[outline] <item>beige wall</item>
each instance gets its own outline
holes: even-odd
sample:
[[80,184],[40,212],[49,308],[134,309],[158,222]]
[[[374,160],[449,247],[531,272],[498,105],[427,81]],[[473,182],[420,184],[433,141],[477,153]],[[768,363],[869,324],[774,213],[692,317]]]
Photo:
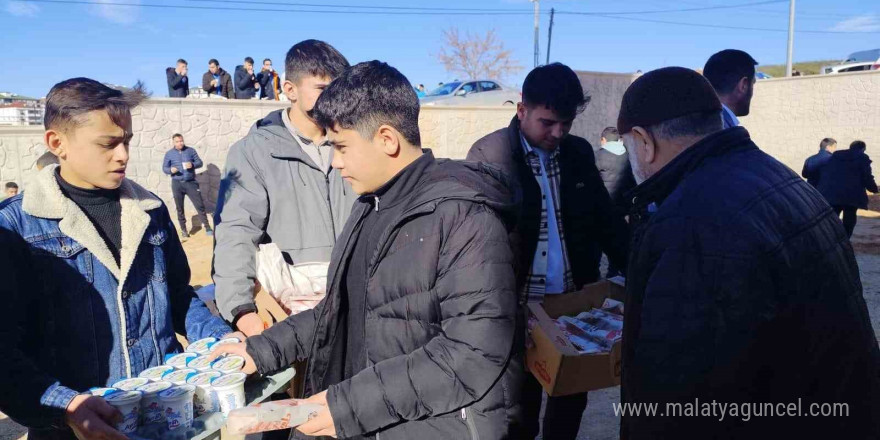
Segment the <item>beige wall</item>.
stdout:
[[585,138],[591,143],[594,149],[598,149],[601,132],[607,127],[616,125],[622,97],[627,88],[639,76],[632,74],[606,73],[600,72],[578,71],[577,73],[585,92],[592,98],[583,113],[576,118],[572,128],[572,134]]

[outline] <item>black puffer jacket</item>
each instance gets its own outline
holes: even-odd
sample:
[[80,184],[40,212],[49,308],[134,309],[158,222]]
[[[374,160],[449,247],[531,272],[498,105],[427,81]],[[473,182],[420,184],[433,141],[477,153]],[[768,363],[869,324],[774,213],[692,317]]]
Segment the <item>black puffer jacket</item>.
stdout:
[[328,389],[327,398],[340,438],[376,433],[382,439],[415,439],[422,440],[458,438],[500,439],[508,436],[507,428],[516,416],[517,386],[522,374],[518,360],[511,361],[517,304],[514,288],[513,258],[499,213],[512,209],[511,200],[499,170],[473,163],[437,159],[424,173],[400,217],[380,235],[379,246],[368,265],[365,329],[367,369],[338,384],[327,383],[326,373],[335,339],[340,307],[340,283],[345,281],[340,262],[347,261],[353,246],[351,234],[371,205],[360,202],[346,224],[330,261],[327,298],[312,311],[297,314],[265,331],[262,335],[248,339],[248,350],[262,374],[273,371],[309,357],[304,394],[309,395]]
[[[622,416],[621,439],[753,439],[776,438],[782,433],[789,438],[880,438],[880,351],[869,319],[853,250],[841,225],[819,193],[789,169],[756,147],[745,128],[735,127],[713,134],[682,153],[662,170],[634,190],[633,237],[627,282],[621,398],[625,404],[660,404],[657,413],[667,417]],[[810,413],[812,404],[848,403],[849,417],[809,417],[767,416],[767,410],[746,407],[752,417],[747,421],[728,412],[721,422],[718,407],[712,417],[672,417],[667,402],[687,404],[799,403],[804,414]]]
[[877,193],[878,188],[872,173],[871,165],[872,161],[862,150],[849,149],[834,152],[821,169],[817,173],[819,177],[818,190],[832,206],[853,207],[868,209],[868,200],[866,190]]

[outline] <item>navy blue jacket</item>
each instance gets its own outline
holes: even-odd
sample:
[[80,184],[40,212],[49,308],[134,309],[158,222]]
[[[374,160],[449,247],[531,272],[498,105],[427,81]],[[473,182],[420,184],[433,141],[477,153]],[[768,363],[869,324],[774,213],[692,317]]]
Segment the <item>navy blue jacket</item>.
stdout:
[[818,153],[810,157],[805,161],[801,175],[806,179],[808,183],[814,187],[818,187],[821,168],[825,165],[832,156],[832,153],[825,150],[820,150]]
[[251,99],[255,97],[257,90],[255,85],[258,84],[256,74],[249,74],[242,64],[236,67],[234,75],[235,95],[235,99]]
[[820,180],[817,188],[831,206],[855,207],[866,210],[868,203],[867,190],[877,194],[878,189],[871,171],[871,160],[863,151],[848,149],[835,152],[820,171]]
[[[163,162],[163,170],[166,175],[171,175],[173,180],[186,181],[194,181],[196,176],[195,170],[202,167],[203,163],[196,150],[185,145],[181,151],[173,148],[166,152]],[[183,162],[192,162],[192,168],[188,169],[184,169]],[[172,167],[177,168],[177,173],[172,173]]]
[[173,67],[166,68],[167,81],[169,97],[173,97],[184,98],[188,96],[189,90],[188,76],[184,75],[179,75]]
[[[281,79],[278,73],[273,71],[271,72],[262,71],[256,74],[256,78],[260,86],[260,99],[264,99],[275,100],[280,92],[281,84]],[[277,83],[277,90],[276,87],[276,81]]]
[[840,221],[818,192],[788,168],[756,147],[745,128],[737,127],[714,133],[686,150],[633,191],[633,234],[627,277],[622,360],[622,403],[659,403],[659,413],[670,410],[669,404],[768,402],[801,405],[805,414],[813,403],[848,403],[849,417],[752,417],[746,422],[740,417],[675,417],[622,416],[621,439],[769,439],[781,432],[793,438],[880,438],[880,352],[868,314],[854,252]]

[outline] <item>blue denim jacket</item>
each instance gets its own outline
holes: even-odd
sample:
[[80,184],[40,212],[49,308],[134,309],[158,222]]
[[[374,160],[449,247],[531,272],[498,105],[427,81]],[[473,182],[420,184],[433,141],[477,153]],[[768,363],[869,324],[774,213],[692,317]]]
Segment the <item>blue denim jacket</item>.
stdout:
[[[63,411],[76,394],[95,386],[107,386],[120,379],[135,376],[147,368],[161,364],[165,355],[182,350],[174,332],[185,335],[190,342],[205,337],[219,337],[231,331],[222,319],[213,316],[189,285],[190,273],[188,262],[164,204],[152,194],[131,181],[123,181],[120,196],[122,216],[122,242],[119,266],[94,227],[79,207],[63,195],[55,179],[55,165],[41,172],[25,193],[0,203],[0,227],[12,231],[25,242],[30,255],[21,255],[20,259],[30,259],[27,290],[7,293],[4,303],[13,308],[2,324],[0,344],[14,344],[3,351],[7,356],[0,371],[0,409],[18,422],[33,428],[64,427]],[[20,390],[14,396],[5,395],[10,388]]]
[[[163,161],[163,172],[168,175],[172,176],[172,180],[187,181],[193,181],[196,177],[195,171],[203,166],[203,162],[200,158],[196,150],[185,145],[181,151],[173,148],[166,152]],[[193,168],[187,169],[183,166],[183,162],[191,162]],[[179,171],[172,173],[171,167],[175,167]]]

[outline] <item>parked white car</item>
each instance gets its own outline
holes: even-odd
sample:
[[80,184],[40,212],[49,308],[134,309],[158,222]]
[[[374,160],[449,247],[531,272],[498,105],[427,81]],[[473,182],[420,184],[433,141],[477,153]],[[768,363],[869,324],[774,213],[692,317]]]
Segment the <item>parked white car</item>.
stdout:
[[521,92],[502,86],[499,82],[492,80],[471,80],[467,81],[457,81],[445,84],[439,87],[420,100],[421,105],[452,106],[487,106],[514,105],[521,100]]
[[876,70],[880,70],[880,49],[874,49],[852,53],[847,58],[847,59],[836,65],[824,66],[819,73],[826,74],[830,74],[850,72]]

